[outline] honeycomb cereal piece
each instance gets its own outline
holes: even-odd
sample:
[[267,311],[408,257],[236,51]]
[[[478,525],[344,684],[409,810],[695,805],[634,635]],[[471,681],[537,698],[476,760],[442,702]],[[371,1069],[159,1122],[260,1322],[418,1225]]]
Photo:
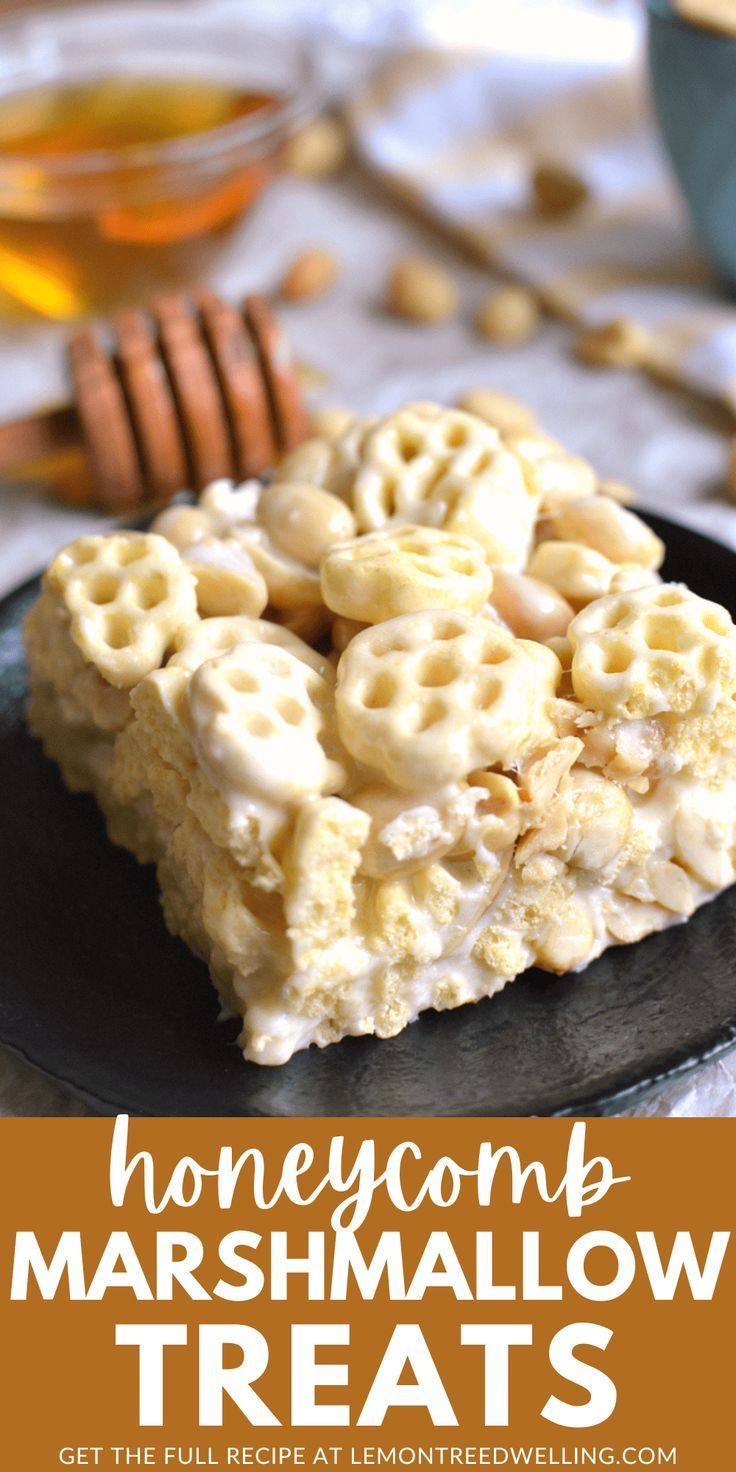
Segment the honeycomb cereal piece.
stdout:
[[498,431],[475,416],[426,404],[413,404],[379,422],[366,434],[359,467],[353,483],[352,502],[359,532],[375,531],[394,523],[429,525],[472,537],[484,547],[488,562],[521,567],[526,561],[538,505],[535,493],[529,488],[517,458],[503,448]]
[[492,576],[478,543],[466,537],[433,528],[408,525],[370,534],[335,547],[323,559],[321,570],[322,595],[327,606],[345,618],[372,624],[404,614],[431,608],[451,608],[475,613],[487,600],[492,584]]
[[144,678],[133,693],[134,718],[116,744],[112,775],[112,789],[121,803],[144,795],[152,802],[157,821],[154,832],[165,850],[188,815],[195,819],[204,838],[226,851],[261,891],[271,891],[280,887],[283,877],[276,855],[290,820],[290,808],[267,790],[254,797],[235,788],[225,769],[224,761],[210,761],[210,748],[200,740],[189,709],[192,673],[183,668],[170,665]]
[[239,645],[222,655],[206,661],[193,672],[188,689],[188,708],[196,748],[204,767],[222,791],[228,790],[283,803],[297,803],[309,796],[337,790],[345,780],[344,770],[324,749],[331,739],[332,695],[329,683],[289,652],[264,643],[253,642]]
[[130,697],[128,689],[115,689],[103,678],[96,667],[87,662],[69,634],[69,618],[58,595],[46,590],[32,606],[25,620],[23,631],[25,649],[30,669],[32,689],[45,685],[54,691],[57,718],[72,728],[91,727],[103,732],[113,732],[123,728],[130,716]]
[[572,680],[576,696],[592,709],[637,720],[667,712],[700,714],[712,711],[719,701],[736,691],[736,632],[730,616],[721,606],[698,597],[683,585],[661,584],[599,599],[572,620],[568,634],[573,649]]
[[196,578],[198,608],[202,618],[243,614],[258,616],[265,608],[269,598],[267,585],[248,552],[232,534],[221,537],[210,536],[199,538],[181,554],[186,565],[190,567]]
[[443,410],[432,403],[412,403],[374,423],[363,440],[357,465],[352,499],[359,532],[378,530],[398,513],[407,521],[427,521],[426,515],[411,514],[422,510],[438,480],[447,471],[458,452],[472,444],[491,454],[500,448],[500,437],[497,431],[477,418],[460,410]]
[[362,849],[370,827],[369,816],[337,797],[327,797],[300,808],[284,865],[286,881],[284,904],[286,920],[297,967],[302,969],[315,959],[323,948],[349,935],[356,908],[354,881],[360,862]]
[[195,579],[173,546],[161,536],[123,531],[106,536],[84,536],[63,549],[53,561],[42,579],[44,589],[59,595],[70,616],[70,636],[83,656],[113,687],[130,688],[152,670],[159,666],[178,633],[197,618]]
[[192,672],[207,660],[228,652],[237,645],[248,643],[262,643],[285,650],[334,685],[334,670],[325,656],[314,650],[297,635],[281,624],[245,616],[204,619],[182,632],[175,642],[175,652],[169,661],[168,667],[180,667]]
[[544,541],[537,546],[530,559],[527,571],[529,576],[552,587],[577,611],[586,605],[613,592],[619,592],[657,582],[656,575],[636,564],[619,566],[597,551],[578,542],[560,541]]
[[579,542],[603,554],[612,562],[620,564],[637,564],[653,572],[660,567],[664,558],[665,550],[663,542],[638,516],[604,495],[595,495],[560,507],[551,513],[549,519],[554,530],[554,535],[564,541]]
[[362,631],[351,642],[339,660],[336,706],[339,734],[349,752],[369,768],[378,768],[396,786],[413,790],[459,779],[475,768],[498,764],[512,766],[525,752],[555,738],[551,707],[561,668],[555,656],[542,645],[515,639],[485,618],[455,612],[432,611],[406,615]]

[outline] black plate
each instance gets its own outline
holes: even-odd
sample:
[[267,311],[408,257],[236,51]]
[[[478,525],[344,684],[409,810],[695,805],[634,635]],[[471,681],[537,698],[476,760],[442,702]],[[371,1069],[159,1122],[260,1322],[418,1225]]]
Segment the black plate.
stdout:
[[[0,1040],[103,1112],[125,1111],[157,1115],[520,1115],[586,1111],[724,1048],[736,1039],[736,887],[700,910],[691,921],[631,947],[610,950],[582,974],[558,980],[532,970],[496,998],[440,1015],[427,1013],[395,1040],[351,1039],[322,1051],[311,1049],[280,1069],[245,1065],[234,1043],[235,1026],[217,1021],[217,1001],[203,965],[163,928],[153,873],[110,845],[92,799],[69,796],[53,766],[23,729],[24,672],[19,625],[38,587],[34,583],[5,599],[0,614]],[[650,518],[669,546],[665,574],[734,609],[736,598],[736,554],[681,527]]]

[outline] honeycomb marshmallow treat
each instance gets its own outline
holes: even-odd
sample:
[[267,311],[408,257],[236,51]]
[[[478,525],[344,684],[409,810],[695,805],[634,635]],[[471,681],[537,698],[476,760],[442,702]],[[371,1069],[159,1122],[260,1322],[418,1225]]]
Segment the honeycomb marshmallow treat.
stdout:
[[285,456],[271,484],[214,482],[195,505],[173,505],[159,515],[150,531],[82,537],[53,559],[25,626],[30,678],[29,722],[73,790],[94,791],[114,840],[157,868],[166,924],[206,961],[225,1008],[241,1017],[244,1055],[263,1064],[285,1064],[296,1050],[366,1033],[392,1037],[426,1008],[444,1009],[490,996],[532,964],[560,974],[586,965],[603,951],[683,920],[736,878],[736,631],[726,610],[660,578],[663,544],[638,517],[607,497],[592,467],[540,432],[494,416],[491,396],[483,416],[420,402],[378,419],[349,418]]

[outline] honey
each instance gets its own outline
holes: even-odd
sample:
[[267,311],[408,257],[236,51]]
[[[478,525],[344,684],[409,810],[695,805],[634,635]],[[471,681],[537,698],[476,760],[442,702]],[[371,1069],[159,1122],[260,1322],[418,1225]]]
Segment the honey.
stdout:
[[[6,317],[30,312],[63,322],[147,299],[154,290],[177,288],[201,279],[222,241],[272,177],[277,163],[277,128],[268,126],[281,100],[271,95],[193,79],[117,77],[34,89],[0,98],[0,312]],[[247,121],[264,126],[249,130]]]

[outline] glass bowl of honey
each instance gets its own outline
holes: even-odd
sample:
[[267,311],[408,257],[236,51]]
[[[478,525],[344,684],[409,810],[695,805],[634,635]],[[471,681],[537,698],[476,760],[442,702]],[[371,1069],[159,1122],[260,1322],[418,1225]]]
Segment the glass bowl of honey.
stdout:
[[29,315],[66,322],[147,300],[155,291],[177,289],[205,279],[223,245],[278,171],[283,144],[315,108],[314,74],[307,53],[282,31],[275,36],[252,29],[232,6],[225,17],[206,6],[130,4],[70,7],[0,22],[0,315],[6,319]]

